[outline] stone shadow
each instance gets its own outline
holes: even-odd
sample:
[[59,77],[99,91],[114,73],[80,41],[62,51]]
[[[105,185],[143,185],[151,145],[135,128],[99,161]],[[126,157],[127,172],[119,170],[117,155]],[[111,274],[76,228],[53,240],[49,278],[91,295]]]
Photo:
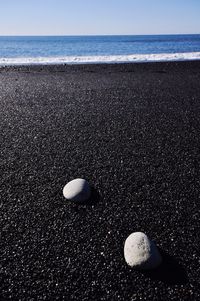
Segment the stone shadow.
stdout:
[[143,271],[142,273],[147,276],[154,280],[159,280],[165,283],[170,285],[181,284],[186,284],[188,281],[187,273],[183,267],[175,258],[171,256],[167,253],[159,248],[159,250],[163,259],[163,261],[161,265],[157,268],[153,270],[149,271]]

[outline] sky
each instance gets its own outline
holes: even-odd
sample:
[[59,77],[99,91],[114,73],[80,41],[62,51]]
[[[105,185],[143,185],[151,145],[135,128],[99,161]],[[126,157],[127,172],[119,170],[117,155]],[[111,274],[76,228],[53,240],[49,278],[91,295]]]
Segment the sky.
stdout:
[[200,0],[0,0],[0,10],[1,14],[0,21],[0,35],[85,35],[128,34],[182,34],[195,33],[200,34]]

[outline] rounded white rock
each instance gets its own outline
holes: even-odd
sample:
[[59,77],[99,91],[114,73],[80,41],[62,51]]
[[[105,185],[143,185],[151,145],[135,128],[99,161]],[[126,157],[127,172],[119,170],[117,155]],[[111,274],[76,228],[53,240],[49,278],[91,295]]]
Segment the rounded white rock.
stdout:
[[124,256],[126,261],[128,265],[136,269],[146,270],[151,269],[157,268],[161,263],[162,262],[162,258],[159,251],[156,246],[147,236],[147,235],[141,232],[136,232],[129,235],[125,242],[124,249]]
[[77,202],[83,202],[89,199],[91,194],[91,189],[89,183],[85,180],[80,178],[76,178],[78,179],[75,179],[66,184],[64,188],[63,189],[63,194],[66,199]]

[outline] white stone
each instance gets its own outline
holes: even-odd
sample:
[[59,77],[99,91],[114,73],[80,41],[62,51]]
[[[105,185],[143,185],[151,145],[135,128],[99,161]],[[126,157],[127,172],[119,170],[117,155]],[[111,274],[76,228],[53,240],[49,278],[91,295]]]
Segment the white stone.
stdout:
[[136,232],[129,235],[125,242],[124,249],[124,256],[126,261],[128,265],[136,269],[146,270],[151,269],[153,269],[157,267],[161,264],[162,260],[161,256],[155,244],[151,241],[149,239],[146,234],[145,234],[141,232]]
[[77,202],[83,202],[89,199],[90,195],[91,195],[91,191],[89,183],[86,180],[78,178],[76,179],[75,179],[66,184],[64,188],[63,189],[63,194],[66,199]]

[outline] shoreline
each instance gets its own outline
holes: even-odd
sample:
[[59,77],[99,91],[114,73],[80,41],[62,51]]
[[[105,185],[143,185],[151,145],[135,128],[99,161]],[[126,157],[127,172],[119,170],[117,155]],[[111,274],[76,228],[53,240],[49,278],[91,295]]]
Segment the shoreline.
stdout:
[[115,70],[121,70],[122,68],[125,72],[126,67],[128,71],[130,69],[135,67],[139,72],[139,70],[144,71],[154,69],[158,69],[161,67],[166,67],[170,69],[170,71],[178,69],[182,67],[184,68],[186,67],[193,68],[197,69],[197,66],[200,66],[200,60],[181,60],[177,61],[156,61],[150,62],[152,61],[146,62],[123,62],[113,63],[109,62],[95,63],[84,63],[70,64],[66,63],[54,64],[56,63],[48,64],[32,64],[10,65],[0,65],[0,71],[9,70],[18,71],[22,70],[39,71],[45,70],[52,71],[60,71],[58,70],[65,71],[81,71],[85,69],[87,71],[94,69],[95,70],[102,70],[106,69]]
[[0,66],[7,66],[28,65],[35,65],[70,64],[102,64],[107,63],[105,64],[125,63],[160,62],[166,62],[170,61],[172,62],[183,61],[187,61],[200,60],[200,52],[186,52],[184,53],[171,53],[149,54],[144,54],[122,55],[116,55],[94,56],[76,56],[54,57],[36,57],[14,58],[0,58]]
[[[198,268],[199,232],[199,219],[200,113],[200,61],[144,63],[18,66],[0,67],[0,125],[1,129],[0,144],[0,179],[1,207],[0,230],[1,234],[0,247],[0,300],[28,300],[36,298],[42,300],[132,300],[196,300],[200,298],[199,284],[200,272]],[[124,242],[130,233],[142,231],[155,241],[165,259],[165,267],[152,273],[145,273],[133,270],[126,265],[123,255]],[[78,206],[66,201],[63,196],[62,190],[66,183],[77,177],[86,179],[95,189],[96,193],[92,204]]]

